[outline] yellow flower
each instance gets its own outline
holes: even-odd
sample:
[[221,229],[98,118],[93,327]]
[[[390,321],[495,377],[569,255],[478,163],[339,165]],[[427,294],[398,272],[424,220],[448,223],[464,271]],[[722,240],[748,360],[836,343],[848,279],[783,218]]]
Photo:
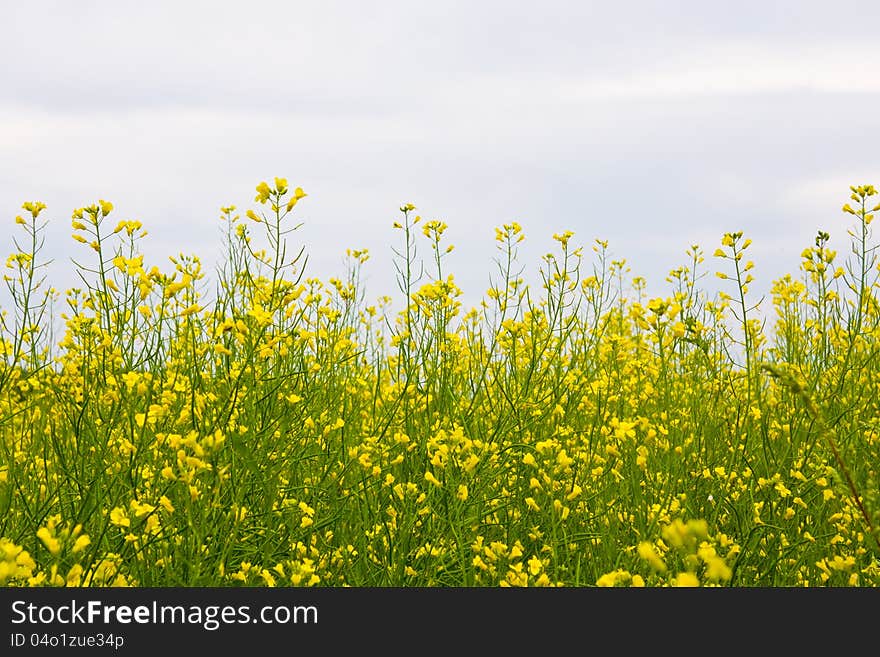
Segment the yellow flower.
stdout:
[[42,210],[46,208],[45,204],[41,202],[25,202],[22,206],[22,208],[30,212],[31,212],[33,219],[36,219]]
[[73,545],[71,549],[72,553],[77,553],[85,549],[91,542],[89,535],[83,534],[77,538]]
[[537,576],[543,569],[543,564],[541,560],[535,556],[532,556],[528,561],[528,569],[532,576]]
[[727,581],[731,579],[732,575],[732,570],[721,557],[714,556],[709,558],[706,562],[707,566],[706,571],[706,577],[711,581],[716,582],[720,580]]
[[116,526],[123,527],[130,527],[131,523],[124,509],[120,507],[115,507],[110,513],[110,522]]
[[682,572],[678,574],[673,582],[673,586],[678,587],[696,587],[700,586],[699,580],[695,574],[691,572]]
[[299,187],[297,187],[294,192],[294,194],[289,201],[287,205],[287,210],[290,211],[297,203],[301,199],[308,195]]
[[[152,514],[155,510],[155,506],[147,503],[143,503],[136,500],[131,500],[130,507],[136,517],[141,518],[148,514]],[[112,513],[111,515],[111,522],[112,520]]]
[[257,195],[254,200],[261,203],[265,203],[269,198],[272,192],[271,188],[269,186],[266,182],[261,182],[256,186]]
[[632,580],[632,575],[627,571],[620,569],[602,575],[595,584],[599,587],[614,587],[619,584],[624,585]]
[[653,569],[659,572],[666,572],[666,566],[659,554],[656,551],[655,547],[649,541],[644,541],[639,544],[638,549],[639,556],[643,559],[648,562]]
[[271,313],[265,311],[261,305],[257,304],[256,306],[247,312],[247,314],[255,319],[260,326],[264,327],[269,325],[273,322]]
[[68,572],[65,581],[66,586],[71,587],[79,587],[82,579],[83,568],[80,564],[74,564]]
[[262,578],[268,587],[276,587],[276,580],[267,569],[262,569],[260,573],[261,578]]
[[41,527],[37,532],[37,536],[53,556],[58,556],[61,550],[61,543],[54,535],[55,532],[46,527]]

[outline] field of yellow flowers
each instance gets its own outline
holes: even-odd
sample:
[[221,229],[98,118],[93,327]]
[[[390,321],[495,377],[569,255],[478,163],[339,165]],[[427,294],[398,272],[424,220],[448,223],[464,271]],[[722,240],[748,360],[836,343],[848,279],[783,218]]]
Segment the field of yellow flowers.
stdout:
[[[253,209],[221,208],[226,235],[222,262],[209,277],[196,256],[175,257],[169,272],[146,264],[138,246],[146,231],[138,221],[117,221],[107,200],[72,212],[82,288],[55,293],[43,278],[44,204],[25,202],[4,274],[12,298],[0,327],[0,584],[18,586],[873,586],[880,584],[880,268],[869,225],[880,206],[873,186],[853,186],[840,223],[850,234],[851,252],[840,258],[823,231],[802,252],[801,271],[773,282],[771,321],[763,321],[751,283],[750,240],[740,233],[725,233],[709,264],[699,246],[689,247],[685,264],[669,273],[668,297],[647,298],[645,284],[600,241],[575,249],[570,231],[554,235],[557,247],[539,264],[540,286],[525,285],[517,252],[524,233],[516,222],[497,228],[496,272],[480,306],[463,310],[455,280],[445,269],[445,223],[420,219],[411,204],[400,208],[396,265],[404,309],[392,312],[392,296],[367,303],[359,274],[369,254],[351,250],[345,275],[324,281],[305,276],[305,250],[291,245],[296,206],[307,195],[280,178],[258,185]],[[698,284],[705,274],[718,275],[727,292],[710,294]]]

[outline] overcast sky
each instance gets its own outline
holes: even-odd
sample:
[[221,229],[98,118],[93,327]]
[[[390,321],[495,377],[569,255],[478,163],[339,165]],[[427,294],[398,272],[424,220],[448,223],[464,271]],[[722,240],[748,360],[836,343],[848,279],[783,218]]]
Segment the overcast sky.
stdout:
[[648,279],[653,294],[667,294],[666,272],[686,261],[684,249],[698,243],[710,257],[725,231],[743,230],[753,241],[757,293],[767,292],[774,277],[797,270],[800,254],[822,227],[845,256],[847,217],[840,212],[851,184],[880,184],[878,101],[880,97],[880,5],[875,2],[540,2],[328,2],[0,2],[0,210],[4,253],[13,250],[8,233],[23,201],[40,200],[48,204],[48,253],[56,259],[51,282],[61,290],[74,284],[68,258],[91,253],[70,239],[70,211],[104,198],[116,204],[116,219],[140,219],[151,232],[144,247],[150,264],[168,267],[167,255],[193,252],[212,264],[219,253],[219,207],[252,208],[255,184],[282,175],[309,194],[296,209],[314,277],[342,276],[345,248],[368,248],[373,256],[366,269],[368,299],[395,292],[391,248],[400,238],[392,226],[403,203],[412,202],[424,218],[444,220],[456,249],[447,262],[471,305],[482,296],[493,268],[495,226],[518,220],[527,233],[522,262],[535,273],[555,231],[574,230],[573,242],[589,246],[595,238],[607,239],[612,253]]

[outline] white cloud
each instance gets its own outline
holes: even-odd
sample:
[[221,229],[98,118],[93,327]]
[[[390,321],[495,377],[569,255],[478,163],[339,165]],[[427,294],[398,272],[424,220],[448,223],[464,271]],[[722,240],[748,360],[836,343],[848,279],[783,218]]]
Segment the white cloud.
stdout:
[[635,71],[627,75],[570,81],[562,98],[581,101],[650,100],[680,97],[737,96],[753,94],[828,93],[880,94],[880,77],[874,73],[880,65],[880,46],[875,43],[854,43],[827,41],[817,44],[780,44],[756,42],[752,40],[741,41],[699,43],[694,47],[680,47],[646,70]]

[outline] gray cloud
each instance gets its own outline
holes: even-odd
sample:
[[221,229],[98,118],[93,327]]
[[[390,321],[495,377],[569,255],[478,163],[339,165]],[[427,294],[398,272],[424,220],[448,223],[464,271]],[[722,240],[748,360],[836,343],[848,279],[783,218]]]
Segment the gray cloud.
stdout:
[[585,245],[600,236],[661,294],[665,272],[683,262],[686,246],[699,242],[710,255],[724,231],[743,229],[754,239],[758,282],[766,290],[774,276],[797,269],[798,255],[822,226],[844,241],[846,220],[839,215],[849,184],[880,181],[874,150],[880,49],[870,32],[878,14],[872,3],[741,3],[724,10],[701,3],[542,3],[540,12],[529,3],[228,3],[23,3],[0,8],[7,31],[0,43],[0,55],[16,64],[0,71],[0,212],[11,221],[24,200],[41,199],[49,204],[49,245],[62,279],[71,275],[65,259],[78,248],[69,238],[69,211],[102,197],[114,201],[120,216],[141,219],[151,231],[146,252],[157,261],[179,251],[216,255],[220,205],[250,206],[256,182],[281,174],[310,193],[297,209],[315,275],[339,275],[345,248],[369,247],[375,257],[367,266],[371,297],[394,290],[391,248],[398,205],[412,201],[426,217],[444,219],[457,249],[448,260],[471,304],[477,302],[492,268],[493,226],[518,219],[528,232],[522,259],[534,272],[554,233],[571,228]]

